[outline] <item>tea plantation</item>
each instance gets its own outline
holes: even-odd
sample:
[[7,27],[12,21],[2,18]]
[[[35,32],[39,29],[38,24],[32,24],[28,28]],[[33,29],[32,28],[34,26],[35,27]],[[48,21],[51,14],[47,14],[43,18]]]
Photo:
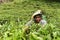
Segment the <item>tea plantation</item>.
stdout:
[[[9,2],[1,2],[0,5],[0,40],[60,40],[60,1],[58,0],[13,0]],[[37,25],[33,24],[30,29],[30,33],[29,34],[25,34],[23,29],[24,29],[25,26],[26,28],[25,24],[30,20],[33,13],[37,10],[38,10],[41,9],[43,11],[43,15],[47,16],[46,17],[47,25],[43,28],[39,25]],[[38,28],[38,30],[36,33],[36,28]]]

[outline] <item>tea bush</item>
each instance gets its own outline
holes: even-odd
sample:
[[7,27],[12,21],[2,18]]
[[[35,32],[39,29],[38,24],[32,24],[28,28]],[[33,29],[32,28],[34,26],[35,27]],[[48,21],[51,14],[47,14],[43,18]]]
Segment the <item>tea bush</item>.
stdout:
[[[59,26],[60,22],[60,3],[55,1],[49,2],[51,1],[41,0],[13,0],[13,2],[4,3],[0,4],[0,40],[60,40],[60,24]],[[23,30],[25,26],[26,23],[30,20],[33,13],[37,10],[40,9],[43,11],[43,15],[47,16],[46,17],[47,24],[44,28],[39,25],[37,25],[33,24],[30,28],[30,33],[29,34],[25,34]]]

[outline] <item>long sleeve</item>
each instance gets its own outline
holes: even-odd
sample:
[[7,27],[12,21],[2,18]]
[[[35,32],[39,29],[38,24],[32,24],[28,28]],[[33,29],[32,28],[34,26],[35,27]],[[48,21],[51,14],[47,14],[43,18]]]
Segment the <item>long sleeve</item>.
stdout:
[[31,20],[27,22],[25,26],[31,26],[33,22],[33,20]]

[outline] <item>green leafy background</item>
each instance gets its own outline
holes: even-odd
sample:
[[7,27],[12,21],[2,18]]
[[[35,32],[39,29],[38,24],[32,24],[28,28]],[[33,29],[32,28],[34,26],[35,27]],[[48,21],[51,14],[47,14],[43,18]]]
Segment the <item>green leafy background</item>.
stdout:
[[[0,40],[60,40],[60,2],[57,0],[14,0],[10,2],[6,2],[0,3]],[[33,13],[37,10],[38,10],[41,9],[42,10],[44,15],[46,16],[46,20],[48,24],[43,28],[38,25],[39,26],[35,25],[32,25],[31,28],[30,33],[27,39],[26,38],[26,34],[24,34],[23,27],[25,27],[25,24],[30,20]],[[38,32],[34,31],[37,29],[34,27],[40,27],[38,30]],[[28,35],[28,34],[27,33],[27,35]]]

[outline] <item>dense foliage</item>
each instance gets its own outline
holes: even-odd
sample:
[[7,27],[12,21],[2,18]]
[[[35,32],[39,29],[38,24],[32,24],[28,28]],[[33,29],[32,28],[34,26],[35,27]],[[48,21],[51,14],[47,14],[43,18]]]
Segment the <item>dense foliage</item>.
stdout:
[[[54,1],[52,2],[44,0],[14,0],[14,1],[7,3],[5,2],[0,4],[0,40],[25,40],[27,39],[30,40],[28,39],[33,40],[60,40],[60,3],[57,1],[58,2]],[[46,17],[47,22],[48,24],[43,28],[39,25],[37,25],[33,24],[30,29],[30,33],[29,34],[25,34],[23,30],[25,26],[26,23],[30,20],[32,15],[34,12],[35,11],[39,9],[40,9],[44,12],[43,13]],[[27,35],[29,36],[26,36]]]

